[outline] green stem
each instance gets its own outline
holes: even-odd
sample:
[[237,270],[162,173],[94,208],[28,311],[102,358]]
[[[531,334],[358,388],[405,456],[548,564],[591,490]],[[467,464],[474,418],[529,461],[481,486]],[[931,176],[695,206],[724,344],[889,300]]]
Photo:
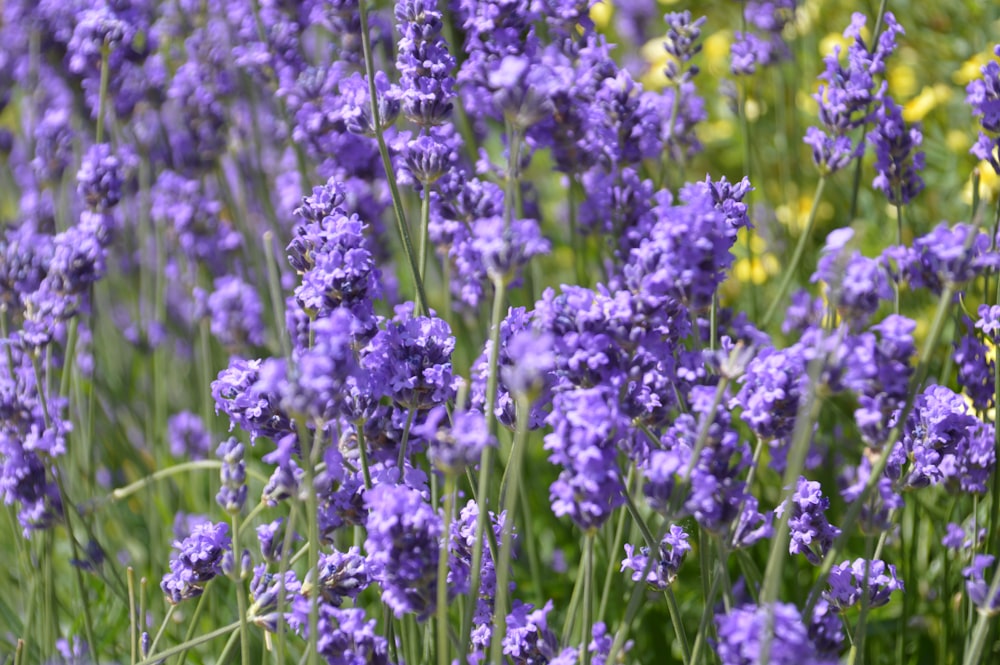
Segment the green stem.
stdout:
[[[309,536],[308,549],[308,569],[313,578],[318,574],[319,554],[318,498],[315,492],[315,462],[321,446],[322,426],[317,422],[315,434],[310,446],[306,444],[308,437],[308,432],[300,432],[300,444],[303,448],[302,463],[304,474],[304,490],[306,497],[307,527]],[[318,643],[319,603],[319,593],[313,592],[310,596],[308,654],[308,665],[319,665]]]
[[454,474],[449,472],[445,474],[443,538],[439,551],[437,574],[437,600],[436,615],[437,659],[438,665],[450,665],[451,661],[449,652],[448,635],[447,575],[449,560],[449,554],[450,532],[456,482]]
[[987,609],[981,609],[972,636],[969,648],[963,661],[963,665],[975,665],[982,662],[982,657],[987,635],[994,621],[996,615],[995,611],[990,610],[1000,589],[1000,565],[997,565],[993,578],[983,605]]
[[[199,598],[194,610],[183,642],[172,650],[168,649],[158,655],[156,659],[146,659],[152,662],[160,662],[168,656],[176,653],[181,654],[176,665],[184,665],[187,657],[187,652],[189,648],[199,643],[193,637],[195,631],[202,612],[207,604],[207,589],[205,589]],[[238,628],[239,624],[236,622],[229,627],[231,628]]]
[[288,330],[284,320],[284,301],[281,294],[280,276],[276,261],[273,244],[273,234],[270,230],[263,234],[264,249],[270,297],[275,325],[279,341],[284,357],[290,362],[292,353]]
[[[478,510],[471,564],[471,575],[469,596],[470,600],[462,626],[460,657],[465,657],[471,638],[472,621],[480,591],[484,536],[489,518],[489,493],[494,451],[492,446],[486,446],[481,453],[479,478],[477,496]],[[495,406],[498,383],[498,370],[500,330],[506,298],[506,281],[497,278],[494,282],[494,297],[491,320],[491,347],[489,359],[484,407],[487,430],[493,432],[495,425]]]
[[491,640],[490,663],[502,663],[502,636],[506,635],[507,602],[509,593],[509,581],[513,549],[514,518],[516,514],[521,476],[521,470],[530,414],[530,401],[519,398],[517,407],[516,430],[511,452],[505,476],[510,485],[501,488],[502,511],[505,515],[498,558],[495,568],[497,578],[493,620],[494,624],[493,635],[501,638]]
[[104,127],[104,119],[106,111],[110,73],[109,60],[110,52],[110,48],[107,44],[103,44],[101,50],[101,57],[98,110],[96,125],[96,136],[95,143],[100,144],[103,142]]
[[138,635],[137,626],[138,616],[136,612],[134,569],[129,565],[126,570],[126,575],[128,592],[129,610],[129,634],[130,656],[130,664],[134,665],[137,660]]
[[[901,204],[895,204],[896,216],[896,240],[898,246],[902,246],[902,229],[903,225],[902,208]],[[898,280],[894,280],[894,313],[898,315],[900,311],[900,284]],[[896,199],[900,201],[900,194],[897,192]]]
[[[247,619],[247,596],[242,573],[240,543],[240,521],[238,513],[234,513],[231,518],[233,532],[232,539],[232,545],[234,562],[232,574],[232,578],[236,586],[240,628],[239,635],[241,646],[241,665],[250,665],[250,650],[249,627]],[[220,663],[225,661],[220,658]]]
[[429,184],[425,183],[421,195],[420,225],[419,229],[420,233],[419,238],[419,274],[421,281],[425,282],[426,278],[426,272],[429,250],[429,236],[430,198],[430,193]]
[[365,489],[369,491],[372,487],[372,482],[367,454],[365,437],[364,433],[365,421],[363,417],[355,422],[355,427],[360,460]]
[[826,183],[826,176],[821,176],[816,187],[807,221],[806,226],[799,238],[790,263],[787,265],[777,292],[763,319],[762,325],[766,328],[781,306],[787,292],[795,278],[798,266],[801,261],[815,225],[818,209]]
[[368,10],[365,0],[360,0],[359,5],[359,15],[362,47],[369,92],[370,109],[374,132],[386,177],[390,190],[397,226],[409,264],[416,291],[416,311],[418,315],[427,311],[427,299],[424,287],[402,205],[402,201],[388,149],[385,140],[378,107],[378,95],[375,83],[375,68],[369,31]]
[[788,453],[786,470],[783,479],[785,509],[774,528],[770,552],[765,569],[760,603],[767,611],[766,629],[761,648],[760,663],[768,662],[774,627],[774,605],[777,600],[780,586],[782,563],[787,556],[789,533],[789,519],[792,513],[790,502],[806,460],[813,431],[813,424],[818,418],[822,403],[818,399],[817,392],[820,375],[826,363],[826,355],[820,355],[810,363],[807,394],[801,401],[797,411],[791,446]]
[[173,647],[168,648],[157,654],[141,661],[136,665],[157,665],[163,662],[167,658],[179,654],[184,657],[191,648],[211,641],[224,635],[237,632],[239,628],[239,622],[232,623],[210,632],[196,637],[190,637],[180,644]]
[[583,665],[590,665],[591,657],[589,646],[593,622],[593,592],[592,588],[594,560],[594,530],[589,530],[584,536],[584,574],[582,631],[580,647]]
[[397,460],[397,465],[400,475],[399,479],[401,483],[404,478],[404,463],[405,463],[409,437],[416,410],[415,408],[409,408],[407,418],[403,433]]
[[[200,460],[178,464],[157,471],[124,487],[114,490],[109,497],[111,501],[119,501],[132,495],[152,484],[169,477],[190,471],[201,470],[217,470],[221,468],[222,462],[218,460]],[[266,483],[268,479],[258,472],[248,468],[248,475]]]

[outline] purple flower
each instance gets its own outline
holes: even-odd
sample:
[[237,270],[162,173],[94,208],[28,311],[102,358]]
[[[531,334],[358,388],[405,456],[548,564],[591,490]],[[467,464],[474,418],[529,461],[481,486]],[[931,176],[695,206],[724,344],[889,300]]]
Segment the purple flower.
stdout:
[[674,57],[668,63],[665,69],[665,73],[669,81],[676,85],[682,83],[687,82],[699,72],[698,68],[688,64],[701,50],[702,46],[699,42],[701,34],[701,26],[707,21],[704,16],[692,21],[690,11],[668,13],[664,17],[667,27],[667,32],[663,45],[665,52]]
[[395,15],[401,35],[397,50],[396,66],[399,71],[403,113],[409,119],[423,128],[443,123],[451,113],[455,81],[453,74],[456,63],[448,51],[447,44],[441,36],[443,21],[436,0],[398,0],[395,7]]
[[832,568],[828,577],[829,589],[823,594],[833,607],[843,610],[862,602],[862,595],[867,594],[867,603],[870,608],[876,608],[887,604],[893,591],[903,591],[903,583],[896,576],[895,567],[880,560],[868,560],[860,558],[852,562],[846,561]]
[[231,546],[230,539],[227,534],[228,528],[227,523],[218,523],[204,522],[194,527],[190,535],[174,544],[177,554],[170,560],[170,572],[165,575],[161,582],[161,588],[173,604],[201,595],[204,590],[204,585],[215,577],[223,574],[222,561]]
[[425,409],[444,403],[454,395],[451,355],[455,346],[455,339],[447,322],[435,316],[421,317],[413,316],[413,303],[406,303],[396,307],[394,318],[386,321],[385,329],[380,331],[372,338],[362,363],[363,368],[371,373],[373,383],[398,404],[408,409]]
[[[776,603],[770,606],[743,605],[732,609],[729,613],[716,617],[718,641],[715,645],[716,652],[723,665],[754,665],[762,661],[777,665],[833,665],[839,661],[835,652],[820,648],[830,645],[814,638],[815,631],[804,623],[800,613],[792,604]],[[766,660],[763,653],[765,643],[769,646]]]
[[845,320],[855,326],[863,325],[878,309],[882,301],[891,297],[892,293],[884,268],[877,260],[864,257],[858,250],[849,250],[849,243],[855,233],[852,228],[841,228],[830,233],[811,281],[824,281],[829,288],[828,298]]
[[372,301],[382,296],[379,274],[364,235],[365,226],[356,214],[349,216],[343,206],[347,191],[344,185],[331,179],[325,186],[314,188],[312,195],[303,199],[303,205],[295,212],[308,222],[297,227],[294,236],[287,249],[289,262],[295,270],[303,275],[302,283],[295,291],[296,300],[303,310],[317,317],[327,316],[334,308],[345,307],[365,323],[372,317]]
[[868,141],[874,145],[876,156],[876,176],[872,184],[877,189],[883,192],[891,204],[900,205],[908,203],[924,189],[924,182],[919,173],[925,166],[925,154],[918,150],[923,138],[919,127],[907,128],[902,116],[902,108],[895,104],[891,98],[886,97],[877,110],[875,116],[875,127],[868,135]]
[[503,638],[503,653],[516,665],[534,665],[538,663],[553,663],[560,654],[558,639],[553,631],[547,626],[547,616],[554,606],[550,599],[543,608],[537,610],[531,605],[515,600],[506,621],[507,633]]
[[262,345],[264,341],[263,306],[255,288],[236,277],[224,276],[214,280],[214,290],[207,298],[204,305],[207,314],[210,318],[210,330],[225,347],[236,348]]
[[439,542],[443,527],[441,518],[429,505],[419,491],[403,485],[379,484],[365,494],[365,501],[370,511],[366,523],[368,534],[365,544],[371,577],[382,587],[382,599],[398,618],[412,612],[422,622],[434,612]]
[[981,493],[985,492],[996,461],[993,439],[993,426],[980,420],[970,412],[965,400],[946,387],[931,385],[918,396],[903,430],[903,437],[893,450],[886,471],[889,476],[902,482],[904,487],[916,488],[944,483],[950,491]]
[[[895,491],[893,481],[884,475],[876,481],[875,490],[862,507],[859,520],[865,533],[876,534],[891,529],[894,522],[890,520],[892,512],[903,507],[903,497]],[[858,500],[871,477],[872,467],[871,460],[866,456],[861,458],[857,467],[846,467],[840,477],[841,495],[847,502],[853,502]]]
[[767,67],[790,57],[790,51],[782,36],[785,26],[795,19],[796,0],[772,0],[760,1],[752,0],[744,5],[744,15],[749,26],[760,32],[736,32],[732,48],[731,72],[735,75],[753,74],[760,67]]
[[478,463],[483,449],[489,446],[496,446],[496,440],[488,431],[483,413],[476,411],[457,411],[452,415],[450,427],[444,426],[443,422],[448,416],[446,409],[441,405],[431,410],[422,426],[413,428],[413,434],[426,438],[429,442],[429,456],[435,467],[446,473],[452,474],[461,473],[467,468],[474,468]]
[[662,591],[672,584],[683,561],[685,554],[691,550],[687,535],[682,528],[676,525],[672,525],[669,531],[660,542],[658,549],[658,557],[651,565],[649,561],[649,547],[642,547],[636,556],[634,546],[630,544],[625,545],[626,558],[621,562],[621,571],[628,569],[633,571],[631,577],[634,582],[645,581],[647,585],[654,589]]
[[[457,519],[452,522],[449,537],[450,558],[447,582],[452,595],[469,592],[473,549],[475,545],[479,508],[475,501],[470,500],[461,510]],[[471,644],[484,650],[489,644],[493,615],[494,602],[496,591],[496,570],[489,546],[484,546],[482,555],[480,575],[480,588],[473,620],[474,627]],[[505,518],[505,513],[498,516],[491,512],[489,516],[489,528],[492,528],[498,546],[502,545]],[[516,535],[511,531],[511,537],[516,539]],[[489,538],[484,533],[482,538]]]
[[88,207],[94,210],[106,211],[116,206],[122,198],[125,174],[123,160],[113,152],[109,144],[104,143],[90,146],[82,159],[81,166],[77,174],[77,191]]
[[213,274],[220,276],[226,272],[227,258],[242,246],[242,236],[221,216],[223,206],[200,179],[191,179],[165,169],[157,178],[151,190],[151,215],[154,221],[167,229],[183,254],[189,261],[207,266]]
[[[680,203],[675,205],[667,191],[657,194],[657,205],[652,212],[656,221],[645,236],[631,252],[623,269],[625,280],[630,289],[652,299],[672,298],[695,308],[707,306],[734,259],[730,251],[735,242],[738,228],[735,224],[742,223],[747,217],[737,207],[742,196],[715,199],[731,192],[724,180],[718,187],[710,182],[684,186]],[[725,203],[730,201],[728,214]]]
[[[356,599],[359,594],[367,588],[370,582],[367,563],[357,547],[351,547],[346,553],[335,550],[329,554],[321,554],[319,564],[319,572],[317,584],[322,601],[336,607],[341,607],[344,598]],[[303,590],[310,586],[308,581]]]
[[[993,59],[981,68],[982,78],[968,83],[966,101],[972,108],[973,115],[979,119],[981,128],[977,140],[970,150],[971,154],[982,160],[989,162],[995,171],[1000,175],[1000,156],[997,151],[1000,144],[1000,64]],[[1000,45],[995,45],[994,54],[1000,57]]]
[[883,253],[883,261],[894,260],[900,273],[916,288],[925,288],[940,296],[946,284],[959,286],[991,269],[1000,266],[1000,254],[991,247],[991,242],[987,234],[968,224],[960,223],[952,227],[942,222],[929,233],[914,240],[912,248],[900,247],[889,247]]
[[471,247],[478,255],[487,274],[494,280],[500,280],[509,283],[517,279],[521,270],[533,256],[548,254],[552,244],[542,236],[538,222],[532,219],[515,219],[508,221],[499,216],[478,218],[473,224],[472,231]]
[[73,157],[73,145],[75,134],[70,123],[70,116],[67,110],[62,108],[48,108],[34,129],[35,155],[31,163],[34,171],[39,180],[57,183]]
[[355,354],[355,344],[358,331],[358,320],[346,310],[338,309],[329,315],[314,322],[312,326],[313,344],[306,349],[298,348],[294,351],[294,370],[288,378],[288,382],[283,384],[283,407],[291,413],[305,414],[314,419],[318,418],[325,422],[330,422],[339,415],[356,415],[357,411],[367,406],[368,390]]
[[244,458],[244,445],[232,436],[218,445],[216,455],[223,463],[220,471],[221,479],[221,487],[216,496],[217,503],[227,512],[231,514],[236,514],[240,512],[245,504],[247,495],[246,474],[246,464]]
[[401,173],[400,181],[414,186],[422,191],[444,176],[450,168],[454,168],[458,161],[458,143],[455,135],[439,129],[419,136],[415,139],[407,142],[403,151],[404,168]]
[[549,461],[562,467],[561,474],[549,489],[553,512],[558,516],[569,515],[580,528],[586,530],[600,527],[616,508],[624,504],[623,488],[617,462],[616,442],[628,435],[628,422],[615,407],[615,394],[599,385],[589,389],[580,388],[557,394],[554,399],[552,412],[547,420],[553,427],[553,431],[545,437],[545,449],[549,451]]
[[[287,414],[280,409],[281,398],[270,380],[266,383],[259,383],[261,376],[261,361],[232,358],[227,368],[219,373],[218,377],[211,385],[212,395],[216,405],[216,412],[224,411],[230,419],[230,430],[237,425],[249,433],[252,439],[261,436],[277,439],[292,432],[292,424]],[[268,366],[269,372],[277,368],[272,361]]]
[[846,66],[840,63],[840,47],[835,47],[833,53],[824,58],[826,68],[819,78],[823,81],[814,97],[819,105],[819,118],[823,128],[809,127],[804,141],[813,148],[813,160],[825,175],[838,171],[863,152],[864,143],[855,144],[849,133],[868,122],[872,114],[871,107],[884,96],[885,83],[876,89],[874,77],[884,73],[885,59],[895,48],[897,35],[904,33],[891,12],[885,12],[885,27],[873,49],[860,36],[867,20],[863,14],[854,13],[851,24],[844,32],[844,37],[852,42],[848,49]]
[[973,557],[972,564],[961,571],[966,580],[966,589],[969,599],[976,607],[990,615],[996,614],[1000,609],[1000,593],[990,594],[990,588],[995,572],[987,578],[986,571],[995,563],[995,556],[978,554]]
[[[342,609],[322,602],[319,607],[319,618],[317,628],[317,651],[325,660],[328,665],[389,665],[387,639],[375,633],[376,620],[367,618],[364,609],[356,608]],[[292,603],[289,624],[305,638],[309,639],[311,600],[305,594],[296,596]]]
[[790,435],[793,429],[801,395],[805,392],[807,378],[806,367],[807,363],[801,348],[797,345],[786,349],[779,350],[772,347],[765,348],[750,361],[741,380],[742,386],[730,405],[742,407],[741,419],[760,437],[766,439],[782,439]]
[[[819,565],[836,538],[840,535],[841,530],[830,524],[825,515],[830,505],[829,499],[823,496],[820,484],[800,476],[796,489],[791,498],[791,511],[788,517],[788,525],[790,534],[789,549],[790,554],[802,553],[813,565]],[[775,513],[779,518],[787,510],[788,503],[784,502],[775,509]]]
[[982,331],[983,335],[995,345],[1000,343],[1000,305],[995,305],[991,306],[984,304],[977,309],[978,318],[975,324],[976,328]]
[[206,458],[210,452],[211,438],[199,416],[187,411],[183,411],[170,417],[167,424],[167,438],[170,448],[170,452],[174,457],[198,460]]
[[[966,332],[953,342],[954,350],[952,355],[957,371],[957,379],[959,384],[971,398],[973,405],[977,410],[985,411],[991,408],[994,398],[994,359],[987,356],[988,350],[976,331],[971,320],[964,315],[962,319]],[[984,308],[989,309],[987,305],[980,305],[980,311]]]

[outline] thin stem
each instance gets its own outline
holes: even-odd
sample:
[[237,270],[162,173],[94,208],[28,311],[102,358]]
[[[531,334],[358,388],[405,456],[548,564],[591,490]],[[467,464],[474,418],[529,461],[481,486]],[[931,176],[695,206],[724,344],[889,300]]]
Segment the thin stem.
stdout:
[[439,551],[437,574],[437,600],[436,615],[437,659],[438,665],[450,665],[451,661],[449,652],[448,633],[447,576],[449,560],[449,553],[450,533],[456,482],[454,473],[445,473],[443,538]]
[[[199,460],[190,462],[181,463],[155,472],[124,487],[114,490],[108,498],[112,501],[120,501],[163,479],[190,471],[203,470],[219,470],[223,463],[219,460]],[[266,483],[268,479],[258,472],[248,468],[247,472],[249,476]]]
[[100,144],[103,142],[104,127],[104,119],[106,112],[110,72],[109,62],[110,48],[107,44],[102,44],[101,53],[99,92],[98,111],[96,125],[96,134],[95,143]]
[[584,572],[582,633],[580,649],[583,665],[590,665],[591,657],[589,646],[593,622],[593,590],[594,544],[595,533],[592,528],[584,536]]
[[141,661],[136,665],[157,665],[162,662],[167,658],[174,655],[181,654],[183,658],[190,649],[201,644],[211,641],[219,637],[232,633],[236,633],[239,629],[239,622],[232,623],[210,632],[199,636],[189,638],[180,644],[169,648],[155,655]]
[[[321,446],[322,427],[317,423],[315,435],[311,444],[307,446],[308,436],[299,436],[303,448],[302,452],[304,477],[304,491],[306,496],[307,526],[309,536],[308,549],[308,568],[313,576],[318,575],[319,555],[318,498],[315,492],[315,459]],[[308,655],[308,665],[318,665],[319,661],[318,644],[319,603],[318,605],[319,594],[314,592],[310,596]]]
[[997,565],[992,581],[983,604],[984,609],[980,609],[979,616],[972,634],[970,645],[963,661],[964,665],[972,665],[983,662],[981,659],[985,645],[987,635],[991,626],[994,622],[995,612],[991,610],[1000,587],[1000,565]]
[[422,282],[426,281],[426,272],[429,250],[429,236],[430,198],[430,193],[429,184],[424,183],[421,195],[421,202],[419,236],[419,275]]
[[[895,206],[896,214],[896,237],[897,245],[902,247],[902,230],[903,224],[902,207],[898,202]],[[900,284],[898,280],[894,280],[894,313],[898,315],[900,311]],[[899,195],[897,192],[897,202],[899,199]]]
[[281,296],[281,290],[280,277],[274,253],[273,240],[273,234],[270,230],[263,234],[263,240],[270,297],[279,341],[285,359],[291,361],[291,345],[287,328],[284,322],[284,302]]
[[366,490],[372,489],[372,482],[367,454],[365,437],[364,433],[365,421],[363,417],[355,422],[355,428],[364,485]]
[[[232,515],[231,520],[233,532],[232,543],[234,561],[233,572],[233,580],[236,586],[240,628],[239,635],[241,646],[241,665],[250,665],[250,650],[249,627],[247,619],[247,597],[240,560],[240,521],[238,511]],[[225,661],[220,658],[220,663]]]
[[359,5],[359,14],[361,38],[366,77],[368,82],[370,110],[374,132],[386,177],[390,190],[397,226],[409,264],[417,295],[416,302],[416,313],[420,314],[427,311],[427,298],[402,205],[402,201],[388,149],[385,140],[378,105],[378,95],[375,83],[375,69],[369,29],[368,10],[365,0],[360,0]]
[[404,477],[404,463],[405,463],[409,437],[416,411],[416,408],[409,408],[407,417],[400,445],[400,449],[398,454],[397,465],[400,475],[400,482]]
[[138,618],[136,613],[134,569],[129,565],[126,570],[126,575],[128,591],[129,609],[129,627],[130,663],[134,665],[137,660],[137,643],[138,639],[137,624]]
[[[471,564],[471,575],[469,596],[470,600],[462,626],[462,647],[459,655],[466,655],[471,637],[472,621],[480,591],[484,536],[489,518],[489,502],[488,498],[493,460],[493,446],[486,446],[481,453],[477,499],[479,511],[477,517]],[[494,297],[491,320],[491,342],[484,407],[487,430],[493,431],[495,424],[495,406],[498,383],[498,370],[500,330],[506,298],[506,282],[498,278],[494,283]]]
[[[797,411],[791,446],[788,453],[786,470],[783,478],[784,496],[783,502],[790,502],[798,479],[805,464],[813,429],[813,424],[818,417],[822,403],[818,399],[817,393],[819,378],[827,358],[821,354],[811,362],[808,373],[809,381],[806,396],[800,403]],[[761,647],[760,663],[768,662],[774,627],[774,604],[777,600],[781,579],[781,563],[787,555],[789,532],[789,520],[793,510],[786,503],[786,507],[774,528],[770,552],[765,569],[763,587],[761,593],[760,603],[767,611],[766,629]]]
[[[502,511],[505,515],[498,558],[495,568],[497,581],[494,602],[494,636],[506,636],[507,601],[509,593],[509,581],[513,547],[513,529],[519,495],[522,464],[530,414],[530,402],[525,399],[518,399],[515,436],[505,477],[510,485],[501,488]],[[491,643],[491,651],[490,662],[499,664],[502,660],[502,639],[493,639]]]
[[786,267],[782,280],[770,306],[764,316],[762,326],[766,328],[781,306],[785,296],[792,283],[815,225],[818,209],[826,183],[826,176],[821,176],[816,187],[806,225],[799,238],[790,263]]

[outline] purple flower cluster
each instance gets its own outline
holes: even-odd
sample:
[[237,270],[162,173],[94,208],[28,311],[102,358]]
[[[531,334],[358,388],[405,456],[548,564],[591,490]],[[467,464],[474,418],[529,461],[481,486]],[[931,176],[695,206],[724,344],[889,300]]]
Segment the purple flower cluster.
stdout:
[[875,259],[865,257],[857,250],[849,251],[849,243],[855,233],[850,227],[833,231],[829,235],[811,281],[823,281],[828,287],[828,299],[843,319],[855,326],[863,325],[878,309],[882,301],[893,297],[884,267]]
[[972,414],[963,398],[944,386],[932,385],[917,396],[913,411],[905,423],[902,440],[893,448],[886,472],[904,487],[915,488],[943,484],[951,491],[982,493],[987,490],[988,482],[996,463],[996,452],[994,448],[993,426],[980,420]]
[[866,124],[870,120],[873,106],[880,103],[885,91],[885,83],[876,89],[875,77],[884,74],[886,58],[895,50],[897,36],[904,33],[891,11],[884,14],[885,26],[873,49],[864,40],[861,33],[867,21],[863,14],[854,13],[851,24],[844,32],[844,37],[852,42],[847,51],[846,67],[841,61],[839,47],[834,47],[834,52],[824,58],[826,70],[818,77],[823,81],[814,97],[819,106],[819,117],[822,127],[809,127],[803,141],[812,148],[814,161],[823,174],[831,174],[843,168],[863,151],[864,142],[856,142],[850,135],[851,131]]
[[371,577],[382,587],[382,599],[398,618],[412,612],[421,621],[426,619],[434,612],[438,553],[443,526],[441,518],[416,489],[401,485],[379,484],[364,495],[368,509],[366,550]]
[[219,445],[216,451],[216,456],[222,460],[221,474],[221,487],[216,496],[217,503],[228,513],[233,514],[239,513],[245,504],[247,495],[246,474],[246,464],[244,458],[244,446],[236,439],[231,437]]
[[549,451],[549,460],[564,469],[549,490],[553,511],[557,516],[568,515],[584,531],[599,528],[624,501],[621,473],[617,464],[618,440],[628,435],[627,424],[613,404],[614,394],[603,386],[587,389],[581,388],[560,393],[555,396],[551,413],[547,421],[554,429],[545,438],[545,449]]
[[781,35],[788,24],[794,21],[796,6],[796,0],[752,0],[744,4],[743,12],[746,22],[754,30],[736,31],[731,49],[730,71],[736,76],[753,74],[758,68],[771,66],[791,57],[790,49]]
[[297,302],[304,311],[315,317],[324,317],[336,308],[345,307],[364,323],[372,317],[372,301],[381,296],[379,273],[363,233],[366,228],[357,215],[348,215],[345,209],[346,193],[344,185],[331,179],[325,186],[314,188],[312,195],[304,198],[296,213],[305,222],[296,228],[295,235],[288,247],[288,259],[293,268],[302,275],[302,281],[295,292]]
[[923,190],[924,182],[919,173],[925,166],[925,154],[918,150],[923,138],[919,127],[907,128],[902,116],[902,108],[887,96],[876,111],[874,120],[875,126],[868,136],[868,141],[873,144],[876,156],[876,175],[872,185],[886,196],[890,203],[897,205],[907,204]]
[[[903,583],[897,578],[895,567],[880,560],[867,560],[859,558],[852,562],[846,561],[832,568],[828,577],[829,589],[824,595],[832,607],[843,610],[863,602],[870,608],[880,607],[888,603],[893,591],[903,591]],[[867,594],[867,600],[861,600]]]
[[398,46],[396,63],[400,76],[400,87],[402,91],[402,112],[409,120],[424,128],[440,124],[446,120],[451,112],[455,81],[452,73],[456,64],[441,36],[443,25],[442,15],[435,0],[399,0],[395,6],[395,15],[401,34]]
[[207,521],[195,526],[188,537],[174,543],[177,554],[170,560],[170,572],[165,575],[161,582],[161,588],[173,604],[202,595],[206,584],[216,577],[223,574],[222,561],[231,548],[230,538],[227,534],[228,526],[224,523],[215,524]]
[[828,522],[825,512],[830,508],[829,499],[824,496],[819,483],[800,477],[789,503],[783,503],[776,508],[775,513],[780,517],[789,509],[788,524],[790,535],[789,554],[802,553],[813,565],[819,565],[836,538],[840,535],[841,530]]
[[[980,120],[980,129],[977,140],[970,150],[971,154],[991,165],[998,175],[1000,172],[1000,122],[1000,63],[994,60],[984,65],[981,69],[982,78],[970,82],[966,89],[967,94],[966,101],[972,108],[973,115]],[[995,45],[994,54],[1000,57],[1000,45]]]
[[621,564],[621,571],[632,570],[632,581],[643,581],[651,588],[662,591],[673,583],[686,553],[692,549],[688,541],[688,535],[680,526],[672,525],[659,544],[657,557],[653,562],[649,561],[650,551],[648,547],[641,547],[638,555],[631,544],[624,545],[626,557]]
[[[723,665],[752,665],[763,661],[778,665],[832,665],[840,661],[836,656],[843,634],[835,627],[825,631],[827,619],[819,615],[817,625],[807,625],[796,606],[784,603],[776,603],[769,606],[745,605],[734,608],[725,615],[717,616],[718,641],[715,646],[716,652]],[[817,639],[831,634],[841,636],[838,640]],[[840,624],[834,616],[833,625]]]
[[896,262],[896,270],[893,274],[902,276],[915,288],[925,288],[937,295],[941,294],[946,284],[960,286],[972,279],[1000,266],[1000,254],[993,248],[989,235],[970,225],[961,223],[951,227],[942,222],[926,235],[914,239],[911,247],[892,246],[883,251],[883,260]]
[[973,558],[971,565],[963,569],[962,573],[966,580],[966,590],[969,600],[982,611],[992,615],[1000,611],[1000,593],[989,594],[995,572],[987,577],[987,570],[994,565],[995,559],[993,555],[976,554]]

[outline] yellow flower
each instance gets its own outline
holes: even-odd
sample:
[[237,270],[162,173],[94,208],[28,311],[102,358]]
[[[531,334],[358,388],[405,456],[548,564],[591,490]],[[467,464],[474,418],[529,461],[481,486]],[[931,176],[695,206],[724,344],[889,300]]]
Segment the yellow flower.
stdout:
[[613,6],[609,0],[603,0],[595,3],[590,9],[589,16],[599,30],[605,29],[608,25],[613,14]]
[[[990,164],[985,161],[981,161],[978,165],[980,176],[980,186],[979,191],[982,202],[995,202],[1000,191],[1000,179]],[[962,196],[964,201],[967,205],[971,204],[973,191],[971,174],[964,187]]]
[[992,59],[996,59],[992,52],[992,46],[987,49],[975,54],[964,62],[958,70],[952,74],[952,79],[956,84],[964,86],[970,82],[981,77],[981,68],[985,65]]
[[915,122],[923,120],[928,114],[938,106],[949,100],[952,94],[952,89],[945,84],[939,83],[932,86],[925,86],[917,96],[911,100],[903,108],[903,119],[908,122]]

